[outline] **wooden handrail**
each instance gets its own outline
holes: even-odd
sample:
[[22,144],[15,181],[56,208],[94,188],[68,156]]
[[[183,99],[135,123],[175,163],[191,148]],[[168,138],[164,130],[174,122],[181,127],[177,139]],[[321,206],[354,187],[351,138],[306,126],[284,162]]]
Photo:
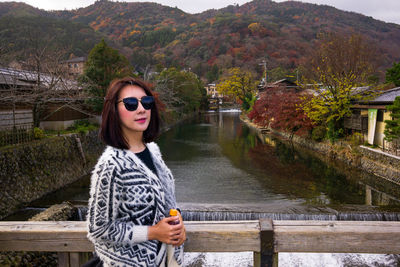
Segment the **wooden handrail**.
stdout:
[[[337,253],[367,253],[390,254],[400,254],[400,222],[372,221],[286,221],[262,219],[258,221],[191,221],[185,222],[188,239],[185,244],[185,252],[228,252],[253,251],[260,256],[259,265],[264,266],[271,266],[276,263],[276,253],[283,252],[314,252]],[[41,251],[72,252],[86,252],[93,251],[93,246],[88,240],[86,222],[69,221],[13,222],[0,221],[0,251]]]

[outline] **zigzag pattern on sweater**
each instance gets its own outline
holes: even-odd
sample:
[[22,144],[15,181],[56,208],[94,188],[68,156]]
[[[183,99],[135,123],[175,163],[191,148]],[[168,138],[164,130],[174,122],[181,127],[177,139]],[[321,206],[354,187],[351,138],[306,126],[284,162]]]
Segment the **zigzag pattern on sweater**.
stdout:
[[[174,188],[172,175],[161,158],[158,148],[155,144],[148,144],[158,171],[162,174],[160,179],[149,170],[144,165],[136,156],[128,151],[108,147],[99,160],[93,172],[90,194],[88,224],[88,237],[95,245],[96,251],[106,266],[159,266],[166,258],[166,247],[164,243],[160,248],[159,241],[154,240],[141,242],[136,242],[137,238],[134,234],[138,226],[145,225],[154,225],[165,216],[167,206],[164,189],[169,190]],[[177,205],[174,198],[167,204]],[[169,192],[168,197],[174,196],[173,192]],[[176,251],[182,253],[182,247]],[[181,256],[176,261],[182,262]]]

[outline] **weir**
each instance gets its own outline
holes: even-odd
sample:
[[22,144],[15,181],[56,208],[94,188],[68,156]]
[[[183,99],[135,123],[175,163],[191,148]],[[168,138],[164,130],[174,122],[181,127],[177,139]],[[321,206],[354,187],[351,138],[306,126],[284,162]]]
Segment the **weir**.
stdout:
[[[262,219],[283,220],[304,220],[327,221],[400,221],[400,212],[349,212],[331,211],[331,213],[304,213],[306,214],[294,213],[268,212],[251,211],[249,210],[244,211],[236,210],[203,210],[199,209],[195,210],[186,209],[184,203],[181,210],[184,221],[233,221],[256,220]],[[78,217],[80,221],[86,220],[87,207],[81,206],[78,209]]]
[[212,212],[192,211],[188,211],[182,210],[183,220],[190,221],[220,221],[243,220],[257,220],[263,218],[267,218],[275,220],[306,220],[329,221],[400,221],[400,213],[358,213],[356,212],[350,213],[324,214],[306,214],[272,213],[236,212],[216,211]]

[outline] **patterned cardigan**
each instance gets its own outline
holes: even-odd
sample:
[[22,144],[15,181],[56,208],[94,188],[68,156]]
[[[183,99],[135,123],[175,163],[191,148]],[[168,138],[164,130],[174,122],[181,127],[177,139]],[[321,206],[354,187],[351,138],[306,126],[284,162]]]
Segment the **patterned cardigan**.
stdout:
[[[174,181],[172,174],[164,162],[157,144],[149,142],[147,145],[158,173],[158,177],[131,151],[108,146],[98,161],[92,173],[88,217],[88,238],[94,245],[97,254],[106,266],[138,266],[149,267],[164,266],[167,260],[166,245],[156,240],[148,240],[147,236],[148,226],[154,225],[166,216],[171,208],[176,208]],[[175,248],[174,256],[177,262],[182,265],[183,257],[183,246]]]

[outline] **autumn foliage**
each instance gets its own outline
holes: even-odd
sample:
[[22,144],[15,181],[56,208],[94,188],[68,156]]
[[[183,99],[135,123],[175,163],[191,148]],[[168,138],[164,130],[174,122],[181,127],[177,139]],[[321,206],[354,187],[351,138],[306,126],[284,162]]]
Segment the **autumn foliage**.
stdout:
[[270,127],[274,129],[288,132],[291,134],[303,135],[308,133],[313,127],[311,120],[307,117],[301,107],[302,99],[300,93],[292,92],[288,92],[282,88],[273,88],[266,92],[263,92],[260,97],[255,103],[252,110],[248,115],[251,120],[262,127]]
[[234,67],[248,69],[260,75],[263,70],[258,63],[267,57],[269,70],[279,67],[291,70],[304,63],[313,52],[316,38],[320,32],[333,32],[351,34],[355,29],[359,29],[370,43],[377,43],[382,64],[378,66],[381,71],[400,59],[400,32],[397,25],[375,20],[369,17],[342,11],[326,6],[309,4],[296,1],[286,1],[279,3],[268,0],[257,0],[241,5],[231,5],[222,9],[193,14],[186,13],[178,9],[150,2],[102,1],[93,1],[93,5],[75,10],[51,11],[47,12],[19,3],[1,1],[0,6],[0,39],[16,55],[23,48],[24,32],[26,25],[32,25],[54,36],[53,41],[71,48],[75,56],[86,56],[92,47],[103,38],[114,47],[120,47],[121,51],[138,70],[159,64],[165,67],[177,67],[190,68],[203,80],[215,64],[221,72]]

